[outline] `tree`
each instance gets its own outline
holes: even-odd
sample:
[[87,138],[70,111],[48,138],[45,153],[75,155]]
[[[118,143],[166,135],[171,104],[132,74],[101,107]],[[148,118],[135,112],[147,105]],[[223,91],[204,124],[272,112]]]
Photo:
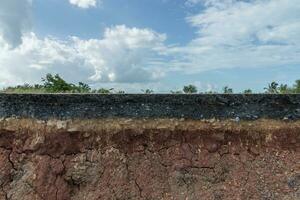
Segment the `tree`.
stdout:
[[225,86],[223,89],[223,93],[226,94],[233,94],[233,89],[228,87],[229,86]]
[[251,89],[247,89],[242,92],[245,94],[252,94],[253,93]]
[[75,92],[84,93],[90,93],[91,91],[91,89],[89,85],[85,83],[81,82],[79,82],[77,87],[76,88],[77,91]]
[[279,85],[277,82],[273,81],[272,83],[268,84],[268,87],[263,89],[266,90],[266,93],[271,94],[278,94],[279,93],[278,89],[278,85]]
[[91,88],[88,84],[81,82],[77,83],[79,84],[77,85],[70,83],[67,82],[57,74],[53,76],[52,74],[47,74],[45,78],[42,78],[43,83],[44,82],[43,86],[46,91],[46,92],[55,93],[63,93],[67,92],[74,93],[89,93],[91,92]]
[[47,92],[55,93],[60,92],[69,92],[76,88],[74,84],[70,84],[68,83],[64,80],[57,74],[53,76],[52,74],[47,74],[45,78],[42,78],[42,80],[44,83],[44,87]]
[[276,82],[275,81],[269,84],[267,88],[263,88],[266,90],[266,93],[273,94],[285,94],[296,93],[300,93],[300,80],[296,80],[294,85],[292,86],[294,87],[290,87],[286,84],[280,84],[280,85]]
[[294,93],[294,92],[293,88],[290,87],[286,84],[281,84],[278,88],[278,92],[281,94],[285,94]]
[[298,80],[296,80],[294,85],[293,86],[293,92],[296,93],[300,93],[300,79]]
[[185,94],[194,94],[198,92],[197,87],[193,85],[187,85],[189,86],[184,86],[183,91]]

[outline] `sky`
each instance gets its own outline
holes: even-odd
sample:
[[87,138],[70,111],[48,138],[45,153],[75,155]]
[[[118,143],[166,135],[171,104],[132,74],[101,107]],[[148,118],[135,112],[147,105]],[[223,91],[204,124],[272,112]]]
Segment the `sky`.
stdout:
[[41,82],[41,77],[48,73],[59,74],[68,81],[75,83],[81,81],[89,84],[93,87],[114,88],[134,93],[139,92],[143,89],[149,88],[159,93],[165,93],[171,90],[179,90],[185,85],[194,84],[203,92],[212,90],[221,91],[224,86],[229,86],[237,92],[250,88],[259,93],[270,82],[275,81],[292,85],[295,80],[300,78],[300,7],[299,0],[0,0],[0,88],[26,83],[32,84]]

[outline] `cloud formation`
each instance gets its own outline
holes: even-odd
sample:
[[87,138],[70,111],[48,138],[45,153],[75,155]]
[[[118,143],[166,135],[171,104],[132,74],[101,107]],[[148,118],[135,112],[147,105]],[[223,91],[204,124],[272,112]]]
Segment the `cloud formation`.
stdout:
[[[69,0],[70,4],[77,6],[80,8],[86,9],[91,7],[95,7],[97,6],[97,0]],[[101,1],[99,0],[98,0],[99,3]]]
[[21,43],[22,34],[27,31],[30,30],[31,23],[30,18],[31,4],[31,0],[1,0],[0,3],[0,37],[2,37],[8,42],[11,47],[15,47]]
[[164,43],[166,36],[149,29],[129,28],[123,25],[106,28],[103,38],[97,39],[83,40],[77,37],[73,37],[66,41],[59,40],[54,38],[48,37],[40,39],[33,33],[23,35],[22,42],[18,47],[11,49],[3,37],[0,41],[0,71],[1,69],[0,82],[0,86],[18,84],[26,82],[37,82],[47,72],[58,73],[72,81],[104,82],[132,83],[137,82],[147,82],[155,80],[163,75],[159,68],[156,69],[157,64],[153,66],[152,62],[156,62],[162,48],[164,48]]
[[[189,73],[196,73],[206,71],[233,68],[252,68],[300,65],[300,5],[297,0],[189,0],[185,1],[188,5],[202,4],[200,12],[186,18],[187,23],[197,31],[195,37],[185,45],[166,45],[166,36],[151,29],[131,28],[123,25],[108,27],[101,38],[85,39],[78,37],[72,37],[62,40],[50,36],[40,37],[30,31],[30,14],[31,0],[20,0],[0,1],[0,86],[20,84],[26,82],[37,82],[47,73],[59,73],[70,81],[82,81],[91,83],[126,84],[147,84],[152,83],[168,75],[172,71],[180,71],[176,74]],[[68,0],[73,4],[83,8],[97,6],[96,0]]]
[[178,59],[174,62],[174,66],[183,70],[193,72],[198,72],[216,69],[232,68],[239,67],[269,67],[291,65],[300,65],[300,5],[298,0],[235,0],[187,0],[191,3],[202,3],[205,8],[200,13],[187,18],[187,22],[197,30],[197,36],[186,46],[177,47],[172,49],[171,53],[177,54]]
[[99,40],[95,39],[87,40],[81,40],[78,38],[73,38],[77,50],[80,56],[84,57],[86,64],[94,67],[95,74],[90,78],[95,81],[114,82],[137,82],[150,81],[159,77],[162,75],[160,71],[151,66],[151,62],[155,61],[159,56],[160,50],[164,48],[164,42],[166,38],[166,35],[157,33],[149,29],[128,28],[124,25],[106,29],[104,35],[103,39]]

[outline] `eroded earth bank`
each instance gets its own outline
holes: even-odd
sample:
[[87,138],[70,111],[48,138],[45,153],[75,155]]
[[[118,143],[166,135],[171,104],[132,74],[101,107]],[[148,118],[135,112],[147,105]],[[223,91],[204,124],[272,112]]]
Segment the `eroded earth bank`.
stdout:
[[0,169],[1,199],[29,200],[36,199],[77,199],[189,199],[278,199],[295,200],[300,198],[300,121],[287,122],[274,120],[241,121],[229,120],[195,120],[173,119],[123,119],[55,120],[46,120],[7,118],[0,121]]
[[300,200],[300,95],[119,95],[33,94],[29,95],[11,94],[0,94],[0,200],[87,200],[106,199],[125,200],[129,199],[170,200],[239,200],[255,199],[264,200]]

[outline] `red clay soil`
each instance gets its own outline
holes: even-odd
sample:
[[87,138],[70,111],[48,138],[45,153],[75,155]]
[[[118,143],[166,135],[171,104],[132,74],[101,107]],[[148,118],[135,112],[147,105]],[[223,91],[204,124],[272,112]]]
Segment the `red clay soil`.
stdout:
[[248,122],[218,121],[214,120],[204,121],[165,119],[140,120],[124,119],[80,120],[60,121],[56,120],[42,121],[27,119],[6,119],[0,121],[0,199],[23,200],[63,200],[72,199],[76,200],[113,199],[175,199],[189,200],[198,199],[209,200],[236,199],[295,200],[300,199],[300,122],[289,122],[265,120]]

